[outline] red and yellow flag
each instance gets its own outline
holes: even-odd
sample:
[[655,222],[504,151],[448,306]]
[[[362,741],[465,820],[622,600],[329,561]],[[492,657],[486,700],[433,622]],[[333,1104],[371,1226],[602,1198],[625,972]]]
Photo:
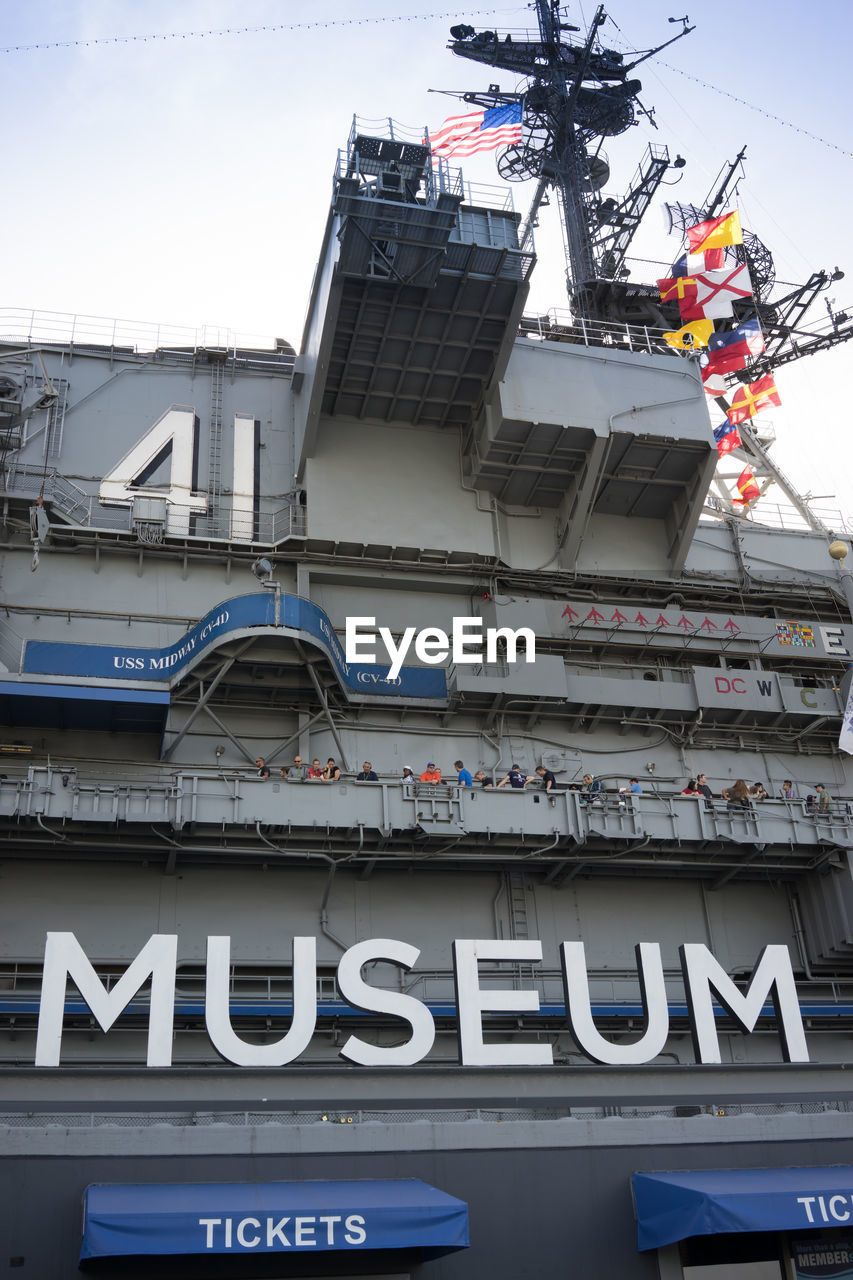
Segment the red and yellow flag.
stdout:
[[738,210],[705,221],[685,229],[689,253],[698,253],[743,243],[743,236]]
[[753,473],[750,467],[746,466],[741,473],[736,483],[736,486],[741,496],[738,498],[732,498],[732,502],[747,504],[751,501],[760,497],[760,489],[756,481]]
[[735,425],[750,419],[759,412],[768,408],[782,404],[771,373],[762,378],[739,389],[733,399],[727,414],[729,422]]
[[[681,310],[685,302],[695,307],[697,294],[697,284],[694,278],[686,276],[669,278],[659,279],[657,283],[662,301],[667,302],[677,301]],[[692,318],[704,318],[700,316]]]

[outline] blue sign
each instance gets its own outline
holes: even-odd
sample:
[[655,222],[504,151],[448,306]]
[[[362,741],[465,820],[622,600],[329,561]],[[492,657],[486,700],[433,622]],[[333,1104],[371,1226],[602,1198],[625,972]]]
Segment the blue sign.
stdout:
[[421,1181],[413,1180],[382,1180],[188,1184],[94,1184],[86,1188],[84,1232],[80,1259],[124,1256],[343,1252],[384,1249],[428,1249],[433,1256],[469,1246],[467,1204]]
[[638,1248],[642,1250],[661,1247],[695,1235],[741,1232],[771,1232],[847,1225],[853,1215],[853,1166],[832,1166],[636,1173],[632,1178],[638,1226]]
[[[91,677],[104,679],[170,681],[181,674],[209,647],[216,645],[230,633],[241,629],[262,628],[275,634],[275,597],[270,591],[234,597],[215,607],[178,641],[162,649],[119,647],[93,644],[27,640],[25,648],[22,672],[32,674]],[[341,686],[354,695],[447,700],[446,675],[442,669],[403,667],[398,677],[389,679],[389,666],[346,664],[344,650],[326,613],[316,605],[295,595],[280,595],[280,626],[298,633],[300,639],[322,648],[329,658]]]

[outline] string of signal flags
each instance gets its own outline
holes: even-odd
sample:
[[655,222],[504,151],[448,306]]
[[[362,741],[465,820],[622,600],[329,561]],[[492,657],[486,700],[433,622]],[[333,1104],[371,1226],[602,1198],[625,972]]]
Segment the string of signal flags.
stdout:
[[[731,321],[734,302],[754,297],[747,265],[726,263],[725,249],[744,243],[739,213],[735,210],[686,228],[687,250],[675,263],[672,276],[657,281],[662,301],[677,302],[683,327],[663,334],[669,346],[685,350],[708,349],[700,358],[700,373],[706,395],[717,400],[728,395],[726,375],[746,369],[749,358],[764,353],[765,342],[757,317],[730,328],[715,330],[715,320]],[[725,420],[712,432],[721,458],[742,445],[738,425],[767,409],[782,404],[771,373],[739,388],[728,405]],[[760,496],[760,489],[748,464],[735,483],[740,496],[731,501],[745,506]]]

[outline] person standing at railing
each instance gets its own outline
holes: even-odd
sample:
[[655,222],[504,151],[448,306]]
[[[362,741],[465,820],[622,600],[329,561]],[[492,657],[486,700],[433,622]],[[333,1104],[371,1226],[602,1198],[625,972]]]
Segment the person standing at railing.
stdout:
[[325,768],[323,772],[323,780],[327,782],[336,782],[340,780],[341,774],[340,768],[332,757],[329,757]]
[[321,765],[319,758],[314,758],[311,766],[308,771],[307,778],[312,781],[323,780],[324,778],[324,771]]
[[830,794],[823,783],[819,783],[814,785],[817,795],[817,812],[821,814],[826,814],[831,812],[832,806],[832,798]]
[[434,762],[428,762],[425,770],[420,776],[420,781],[424,783],[430,783],[437,784],[441,782],[441,772]]
[[415,777],[414,772],[411,766],[407,764],[403,766],[403,772],[399,782],[404,783],[413,783],[417,780]]
[[696,784],[699,791],[705,798],[705,806],[707,810],[713,808],[713,794],[704,773],[699,773],[696,780]]
[[535,770],[535,774],[541,779],[545,791],[550,793],[556,786],[556,778],[553,772],[549,770],[543,765],[538,765]]
[[464,763],[460,760],[456,760],[453,765],[458,770],[457,779],[457,785],[464,787],[473,787],[473,779],[471,773],[465,768]]
[[363,761],[362,770],[356,776],[356,781],[378,781],[378,775],[374,772],[370,761]]
[[706,775],[703,773],[698,773],[696,780],[696,784],[699,791],[706,799],[710,800],[713,798],[713,794],[709,785],[708,786]]
[[597,803],[599,806],[602,802],[602,783],[590,773],[586,773],[583,777],[583,786],[581,790],[581,800],[586,803]]
[[782,784],[781,794],[781,798],[788,801],[793,801],[798,799],[797,793],[793,783],[791,780],[784,780]]
[[270,769],[266,764],[264,758],[259,756],[255,759],[255,763],[257,771],[256,776],[263,780],[268,780],[270,777]]
[[524,789],[530,780],[517,763],[514,763],[506,775],[497,785],[500,788],[508,784],[513,789]]
[[731,788],[723,788],[721,794],[724,800],[726,800],[729,809],[748,809],[751,807],[750,796],[750,789],[743,779],[737,779]]
[[281,770],[281,774],[289,780],[293,780],[304,781],[308,776],[309,772],[308,767],[304,765],[300,755],[296,755],[292,766]]

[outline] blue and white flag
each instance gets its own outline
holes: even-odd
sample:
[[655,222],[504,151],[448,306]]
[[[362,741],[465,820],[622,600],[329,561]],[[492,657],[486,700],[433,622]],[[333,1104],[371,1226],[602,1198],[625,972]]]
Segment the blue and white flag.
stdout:
[[758,319],[753,317],[731,330],[715,333],[709,339],[707,368],[710,373],[724,374],[738,371],[746,366],[749,357],[763,353],[765,347],[764,340]]
[[428,142],[433,155],[444,156],[467,156],[479,151],[493,150],[501,146],[520,141],[522,130],[522,103],[518,102],[448,118],[437,132],[429,136]]
[[853,754],[853,681],[851,681],[850,690],[845,708],[839,740],[839,748],[849,754]]

